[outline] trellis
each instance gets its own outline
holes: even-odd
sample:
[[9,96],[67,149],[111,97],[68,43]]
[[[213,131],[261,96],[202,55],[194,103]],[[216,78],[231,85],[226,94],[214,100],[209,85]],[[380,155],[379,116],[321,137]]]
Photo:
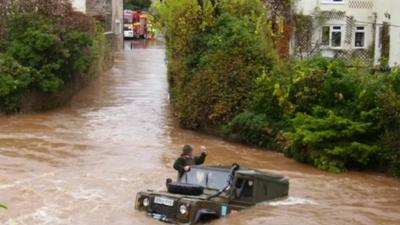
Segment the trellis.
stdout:
[[294,18],[295,29],[294,36],[294,55],[300,58],[307,57],[311,54],[312,54],[312,49],[313,23],[313,19],[311,16],[301,15],[295,15]]
[[374,6],[374,2],[370,0],[350,0],[349,3],[349,8],[360,9],[373,9]]
[[354,22],[355,22],[353,17],[346,17],[346,25],[345,42],[348,46],[349,45],[352,43],[353,38]]
[[335,51],[335,53],[334,58],[341,59],[345,61],[349,66],[354,66],[354,64],[358,64],[359,66],[368,67],[372,65],[373,61],[371,54],[369,50],[363,49],[353,49],[349,50],[341,50]]
[[[328,11],[322,11],[317,8],[312,15],[295,15],[292,10],[291,5],[292,0],[265,0],[266,4],[269,9],[269,14],[275,39],[275,45],[277,48],[281,58],[289,58],[290,44],[293,43],[292,53],[296,58],[305,58],[314,56],[319,54],[324,50],[320,48],[320,43],[313,43],[313,33],[329,20],[345,20],[346,28],[344,31],[344,43],[349,46],[353,41],[353,34],[355,21],[353,17],[348,17],[345,11],[332,10]],[[334,57],[343,59],[348,62],[357,61],[364,65],[372,65],[373,63],[371,52],[367,49],[350,49],[348,50],[334,50]],[[369,0],[352,0],[350,2],[352,7],[357,8],[369,8],[373,3]],[[293,42],[291,41],[294,36]]]

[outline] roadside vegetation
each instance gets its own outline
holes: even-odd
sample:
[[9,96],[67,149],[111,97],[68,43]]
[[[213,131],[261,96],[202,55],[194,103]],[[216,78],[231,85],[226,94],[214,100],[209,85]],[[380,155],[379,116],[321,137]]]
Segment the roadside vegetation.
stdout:
[[91,17],[73,11],[68,0],[50,0],[48,1],[0,1],[0,12],[0,112],[13,113],[20,111],[21,98],[32,93],[54,94],[63,89],[67,84],[77,81],[87,75],[93,64],[101,55],[104,42],[101,29]]
[[152,0],[124,0],[124,7],[125,9],[138,10],[148,9],[151,5],[152,4]]
[[229,138],[250,144],[283,152],[287,156],[327,171],[342,172],[351,169],[369,169],[388,172],[394,175],[400,176],[400,70],[395,69],[392,73],[380,74],[350,68],[344,62],[316,57],[311,59],[300,61],[289,61],[278,58],[278,49],[273,45],[275,36],[266,15],[268,11],[262,1],[256,0],[166,0],[162,3],[156,2],[152,10],[155,17],[165,33],[167,49],[168,77],[172,102],[181,125],[186,128],[217,131]]

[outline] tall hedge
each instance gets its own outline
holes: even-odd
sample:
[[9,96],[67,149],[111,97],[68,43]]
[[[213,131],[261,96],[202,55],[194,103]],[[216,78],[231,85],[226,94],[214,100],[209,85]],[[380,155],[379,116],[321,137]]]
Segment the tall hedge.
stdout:
[[91,65],[98,56],[99,43],[102,39],[94,19],[83,14],[73,11],[68,0],[38,0],[34,1],[15,1],[1,4],[3,11],[6,7],[8,13],[0,13],[0,18],[7,23],[0,23],[0,65],[0,111],[8,113],[19,112],[21,96],[28,91],[35,91],[43,93],[54,93],[58,91],[67,83],[73,82],[76,78],[88,72]]
[[171,94],[175,107],[175,111],[182,125],[188,128],[195,128],[220,125],[228,122],[248,105],[251,91],[254,87],[256,78],[265,71],[270,71],[276,60],[275,53],[271,43],[271,35],[266,15],[267,10],[263,4],[257,0],[212,1],[208,0],[201,1],[193,0],[167,0],[157,6],[160,21],[165,30],[167,45],[167,51],[169,78]]

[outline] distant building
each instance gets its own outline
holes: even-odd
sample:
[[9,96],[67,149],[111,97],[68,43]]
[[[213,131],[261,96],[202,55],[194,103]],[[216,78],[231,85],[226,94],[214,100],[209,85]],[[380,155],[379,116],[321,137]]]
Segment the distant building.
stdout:
[[[312,16],[313,29],[309,43],[304,43],[310,47],[304,49],[318,49],[323,56],[332,57],[336,57],[341,54],[348,54],[368,57],[372,58],[372,63],[376,65],[385,60],[391,66],[400,65],[400,13],[398,13],[400,6],[400,0],[294,0],[294,6],[293,10],[295,14],[300,14],[308,16]],[[296,33],[291,44],[292,54],[299,46],[298,40],[296,43]],[[326,18],[320,20],[316,17],[322,15]],[[303,51],[299,54],[306,54]]]
[[108,37],[112,39],[113,49],[121,49],[123,46],[123,0],[72,0],[72,5],[75,10],[82,12],[86,14],[94,17],[103,23],[106,32]]

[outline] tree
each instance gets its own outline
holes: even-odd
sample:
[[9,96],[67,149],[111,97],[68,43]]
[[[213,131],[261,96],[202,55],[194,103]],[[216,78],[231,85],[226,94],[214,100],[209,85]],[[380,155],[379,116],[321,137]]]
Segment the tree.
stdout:
[[140,9],[148,9],[152,3],[152,1],[150,0],[124,0],[124,8],[127,9],[135,10]]

